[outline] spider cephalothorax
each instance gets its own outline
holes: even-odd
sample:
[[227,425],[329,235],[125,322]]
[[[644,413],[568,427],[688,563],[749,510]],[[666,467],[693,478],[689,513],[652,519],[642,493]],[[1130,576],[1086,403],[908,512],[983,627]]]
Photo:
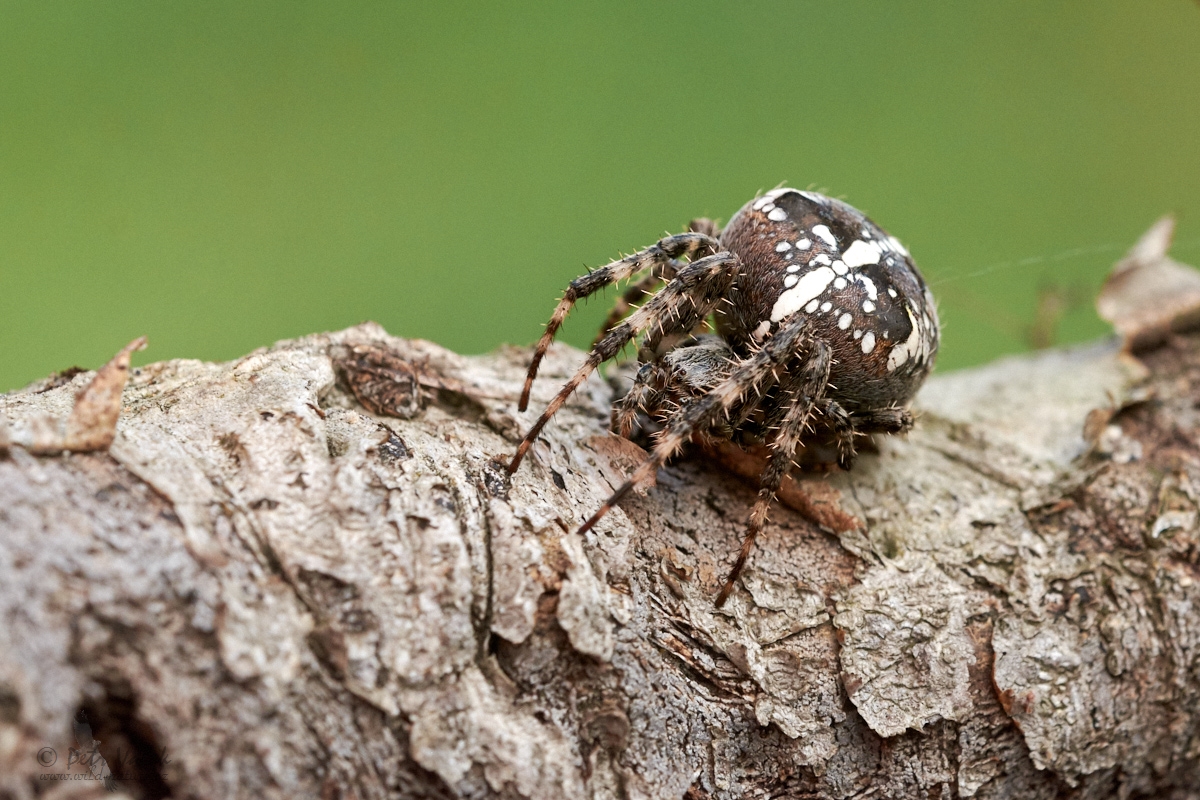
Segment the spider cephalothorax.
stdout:
[[[664,238],[654,245],[572,281],[537,346],[518,408],[525,410],[540,361],[574,303],[608,285],[640,274],[613,310],[584,364],[553,400],[522,441],[508,468],[513,473],[549,419],[594,369],[640,336],[640,369],[631,389],[614,409],[614,428],[627,436],[639,415],[658,416],[663,424],[650,456],[580,529],[586,531],[635,486],[647,480],[693,436],[764,442],[771,448],[743,547],[716,603],[724,604],[763,524],[776,492],[791,467],[802,437],[815,431],[833,437],[842,469],[852,467],[856,434],[905,432],[913,422],[905,407],[931,369],[940,336],[933,298],[905,248],[855,208],[820,194],[782,187],[746,204],[721,232],[708,220],[693,221],[690,232]],[[634,312],[632,304],[652,293],[650,299]],[[718,335],[708,333],[712,318]]]

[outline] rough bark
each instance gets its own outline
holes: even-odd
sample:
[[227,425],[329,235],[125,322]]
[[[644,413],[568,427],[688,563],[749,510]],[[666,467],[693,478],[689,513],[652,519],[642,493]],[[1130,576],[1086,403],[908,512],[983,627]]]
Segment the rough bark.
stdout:
[[[884,439],[853,470],[791,482],[726,609],[712,602],[736,550],[755,493],[736,454],[691,454],[581,538],[574,530],[642,456],[637,447],[605,432],[612,389],[598,377],[562,412],[512,481],[497,464],[581,356],[565,346],[551,351],[528,415],[514,412],[528,352],[516,348],[466,359],[426,342],[395,339],[371,324],[283,343],[224,365],[178,360],[135,369],[125,390],[118,432],[108,452],[33,455],[14,443],[0,461],[0,798],[102,793],[100,781],[50,781],[94,735],[117,789],[139,797],[581,798],[900,797],[1200,797],[1200,440],[1200,338],[1175,337],[1136,363],[1111,343],[1008,360],[931,380],[918,399],[919,425],[909,437]],[[379,347],[407,366],[413,400],[403,419],[366,411],[334,364]],[[80,373],[0,397],[13,443],[47,418],[64,419],[94,373]]]

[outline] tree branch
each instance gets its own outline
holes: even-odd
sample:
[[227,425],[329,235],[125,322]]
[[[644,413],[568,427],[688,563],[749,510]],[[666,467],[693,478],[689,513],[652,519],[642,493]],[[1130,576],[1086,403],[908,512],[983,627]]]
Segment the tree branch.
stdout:
[[[1117,792],[1185,798],[1200,784],[1200,443],[1196,442],[1200,339],[1175,337],[1137,363],[1110,343],[1019,358],[932,379],[918,400],[919,425],[907,439],[886,438],[850,472],[793,480],[776,512],[725,610],[712,605],[755,498],[745,453],[696,454],[660,472],[658,486],[629,500],[584,537],[574,531],[643,456],[636,446],[605,432],[611,387],[594,378],[554,421],[511,483],[498,463],[581,357],[566,346],[552,349],[528,414],[515,413],[527,350],[463,358],[427,342],[396,339],[372,324],[280,344],[225,365],[176,360],[136,369],[124,391],[119,428],[108,452],[32,455],[18,443],[31,420],[66,414],[94,372],[45,383],[0,398],[11,442],[0,462],[0,793],[27,798],[51,788],[44,775],[66,772],[69,748],[85,749],[71,723],[82,708],[117,787],[134,796],[521,797],[1107,797]],[[368,412],[358,400],[362,363],[406,365],[409,419]],[[101,792],[102,782],[62,782],[56,792]]]

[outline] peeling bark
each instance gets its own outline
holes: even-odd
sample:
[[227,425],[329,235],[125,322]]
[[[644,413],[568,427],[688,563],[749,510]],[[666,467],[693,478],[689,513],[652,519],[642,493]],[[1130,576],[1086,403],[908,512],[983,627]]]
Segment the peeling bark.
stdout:
[[[132,371],[114,441],[106,452],[35,455],[11,443],[0,460],[0,796],[100,795],[103,782],[46,780],[93,736],[118,788],[133,797],[666,798],[815,797],[1200,798],[1200,410],[1200,338],[1175,336],[1136,362],[1112,343],[1023,357],[932,379],[918,399],[919,424],[909,437],[881,439],[853,471],[792,480],[726,609],[712,605],[755,497],[745,453],[692,453],[582,537],[574,530],[637,463],[642,452],[605,431],[612,388],[597,377],[557,416],[511,483],[498,463],[581,356],[565,346],[551,350],[529,414],[514,411],[528,352],[514,348],[466,359],[426,342],[395,339],[372,324],[279,344],[225,365],[173,360]],[[0,430],[24,431],[33,420],[67,413],[92,372],[0,397]],[[337,373],[345,358],[407,364],[409,394]],[[82,708],[91,727],[85,738],[73,722]]]

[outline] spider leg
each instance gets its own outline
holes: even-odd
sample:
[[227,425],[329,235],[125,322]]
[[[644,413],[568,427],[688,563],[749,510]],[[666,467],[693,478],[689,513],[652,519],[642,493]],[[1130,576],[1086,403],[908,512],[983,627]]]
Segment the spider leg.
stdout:
[[578,300],[587,297],[604,287],[624,279],[649,267],[667,262],[680,256],[693,254],[703,247],[717,247],[717,242],[707,235],[695,233],[685,233],[667,237],[652,246],[593,271],[572,281],[558,304],[539,341],[532,359],[517,410],[524,411],[527,407],[531,388],[541,361],[559,329],[573,306]]
[[633,384],[627,393],[613,408],[611,426],[612,430],[622,437],[630,438],[638,413],[650,413],[660,405],[670,384],[671,368],[662,360],[644,364],[639,370]]
[[668,406],[676,408],[681,404],[703,395],[727,377],[735,362],[733,350],[722,338],[712,335],[701,335],[642,365],[630,389],[615,407],[612,416],[612,429],[628,439],[639,413],[653,415],[666,413]]
[[639,358],[643,361],[653,360],[672,351],[680,346],[684,340],[693,335],[703,317],[701,309],[705,312],[711,311],[716,302],[715,298],[701,298],[689,297],[689,301],[680,304],[670,312],[669,316],[660,321],[659,325],[647,332],[639,348]]
[[[574,392],[601,363],[615,356],[630,340],[653,324],[673,319],[675,310],[683,303],[694,303],[693,294],[701,290],[717,299],[723,294],[733,279],[733,272],[729,267],[740,263],[734,254],[723,252],[688,264],[648,302],[608,334],[591,350],[583,364],[549,404],[521,442],[508,467],[509,474],[514,473],[526,453],[549,420]],[[700,301],[715,305],[716,299]]]
[[723,606],[730,594],[766,521],[770,507],[783,480],[790,471],[796,450],[826,387],[831,361],[831,353],[827,344],[819,340],[813,344],[813,353],[791,381],[792,390],[786,400],[787,409],[778,432],[771,444],[771,454],[760,478],[760,488],[758,498],[751,512],[748,527],[738,556],[715,602],[717,607]]
[[891,408],[864,410],[849,412],[834,400],[825,399],[819,409],[831,427],[838,452],[838,465],[843,471],[851,469],[856,457],[854,439],[855,435],[878,433],[892,434],[905,432],[911,429],[913,422],[912,415],[908,410],[900,408]]
[[847,471],[852,468],[856,455],[854,444],[854,434],[864,431],[859,430],[856,424],[856,419],[839,404],[835,401],[826,398],[821,409],[822,414],[831,425],[838,454],[838,465],[840,469]]
[[[679,317],[669,326],[660,324],[658,331],[650,331],[644,340],[640,349],[641,361],[652,361],[661,354],[676,347],[683,338],[709,331],[707,315],[712,309],[704,306],[703,313],[697,313],[696,303],[692,303],[692,308],[679,308]],[[629,310],[630,303],[635,303],[655,287],[652,278],[646,277],[637,284],[646,283],[646,289],[636,284],[629,288],[608,316],[602,335],[616,325]],[[700,218],[688,223],[688,231],[714,237],[712,245],[697,247],[696,252],[687,254],[690,260],[718,253],[715,242],[722,232],[711,219]],[[665,281],[670,281],[672,275],[668,270],[679,270],[679,262],[671,260],[662,267]],[[670,341],[663,343],[668,336]]]
[[873,410],[857,411],[851,414],[855,431],[859,433],[883,433],[890,434],[905,433],[913,427],[913,418],[911,412],[902,408],[886,408]]
[[669,422],[660,435],[652,453],[634,472],[578,530],[583,533],[590,529],[636,486],[651,478],[660,466],[677,453],[695,431],[704,429],[722,414],[727,413],[771,374],[774,368],[791,360],[805,335],[807,324],[803,316],[798,315],[788,322],[753,355],[737,364],[726,378],[705,394],[687,405]]
[[682,264],[675,260],[666,260],[655,264],[650,273],[628,287],[614,305],[593,342],[593,347],[618,325],[635,304],[651,293],[662,281],[672,279]]

